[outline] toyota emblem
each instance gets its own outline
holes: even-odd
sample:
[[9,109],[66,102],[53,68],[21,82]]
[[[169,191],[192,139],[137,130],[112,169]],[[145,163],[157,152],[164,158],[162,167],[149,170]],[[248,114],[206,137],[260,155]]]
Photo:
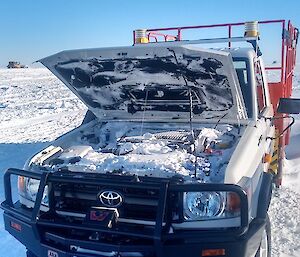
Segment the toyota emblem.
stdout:
[[104,206],[114,208],[118,207],[122,204],[123,200],[122,196],[117,192],[116,191],[106,190],[108,191],[103,191],[99,194],[99,198],[101,202]]

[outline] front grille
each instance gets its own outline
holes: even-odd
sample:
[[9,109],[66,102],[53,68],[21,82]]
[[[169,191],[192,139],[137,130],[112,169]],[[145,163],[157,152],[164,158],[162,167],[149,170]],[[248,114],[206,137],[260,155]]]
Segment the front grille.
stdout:
[[158,188],[152,189],[128,187],[112,186],[99,186],[76,184],[58,184],[54,186],[54,205],[57,213],[70,213],[77,214],[77,217],[84,219],[85,215],[94,207],[104,207],[99,198],[99,193],[105,190],[112,190],[121,194],[123,198],[123,202],[120,207],[117,208],[120,216],[120,220],[144,221],[147,222],[155,222],[160,193]]

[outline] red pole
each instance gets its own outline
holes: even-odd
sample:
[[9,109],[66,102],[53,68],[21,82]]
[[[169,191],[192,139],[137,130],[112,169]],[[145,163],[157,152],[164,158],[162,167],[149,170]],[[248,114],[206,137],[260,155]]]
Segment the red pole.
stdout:
[[282,21],[282,31],[283,35],[282,42],[282,46],[281,61],[281,82],[283,85],[284,81],[284,60],[285,62],[284,57],[285,50],[284,43],[284,33],[285,25],[285,21],[286,20]]
[[[285,41],[285,49],[286,47],[285,54],[285,73],[284,80],[286,84],[287,82],[287,75],[289,72],[290,65],[289,60],[289,55],[290,51],[289,50],[289,46],[290,42],[288,41],[291,39],[287,38]],[[287,30],[287,31],[290,35],[290,21],[288,21]],[[285,89],[286,91],[285,97],[287,97],[287,86],[288,86],[287,84]]]
[[181,41],[181,29],[178,29],[177,40],[180,41]]
[[[231,38],[232,34],[232,26],[230,25],[228,25],[228,37]],[[229,41],[228,44],[229,48],[231,48],[231,41]]]
[[133,44],[135,44],[135,30],[133,30]]
[[[209,25],[191,26],[177,27],[157,28],[147,29],[148,32],[167,31],[173,30],[177,31],[177,39],[178,41],[182,40],[182,30],[198,29],[209,28],[224,27],[228,27],[229,31],[228,33],[229,37],[232,37],[232,27],[244,25],[244,22],[239,22],[237,23],[231,23],[217,24]],[[285,26],[285,20],[265,20],[263,21],[258,21],[259,24],[279,23],[282,23],[283,25],[283,29]],[[283,48],[282,61],[284,58],[284,50]],[[232,43],[230,42],[229,41],[228,46],[231,47]],[[135,42],[135,33],[133,33],[134,37],[134,44]],[[284,72],[284,67],[282,63],[282,69]],[[282,79],[283,81],[283,76]]]
[[[152,29],[148,29],[148,31],[161,31],[172,30],[176,30],[191,29],[195,29],[200,28],[198,29],[205,28],[221,27],[230,26],[237,26],[244,25],[244,22],[240,22],[238,23],[230,23],[218,24],[208,25],[192,26],[176,27],[158,28]],[[258,21],[259,25],[260,24],[277,23],[284,22],[284,20],[267,20],[263,21]]]

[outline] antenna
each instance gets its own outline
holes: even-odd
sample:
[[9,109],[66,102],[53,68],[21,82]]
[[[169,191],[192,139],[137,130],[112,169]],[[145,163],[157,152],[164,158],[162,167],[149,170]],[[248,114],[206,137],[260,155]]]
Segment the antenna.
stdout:
[[[192,137],[193,147],[193,152],[195,157],[194,168],[194,174],[196,178],[197,172],[197,160],[195,142],[195,136],[193,128],[193,106],[192,91],[190,87],[188,85],[187,80],[185,76],[181,71],[180,74],[182,77],[188,90],[189,94],[189,102],[190,106],[189,111],[189,115],[190,129]],[[169,48],[167,49],[171,52],[172,52],[176,62],[176,63],[179,69],[180,68],[179,64],[175,51]]]
[[142,136],[144,123],[145,117],[146,105],[147,107],[148,93],[150,91],[146,90],[145,100],[144,104],[144,108],[143,112],[142,121],[141,125],[140,136]]

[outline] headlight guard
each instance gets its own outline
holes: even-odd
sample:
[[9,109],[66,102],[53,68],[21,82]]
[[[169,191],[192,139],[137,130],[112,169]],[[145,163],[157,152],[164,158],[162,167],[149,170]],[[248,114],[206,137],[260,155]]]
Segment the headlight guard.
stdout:
[[[172,186],[172,191],[176,191],[181,194],[182,203],[181,203],[179,216],[175,223],[177,227],[186,228],[199,227],[215,228],[220,227],[220,224],[230,224],[226,221],[232,221],[233,227],[239,227],[240,232],[248,228],[249,215],[248,210],[248,197],[245,188],[247,186],[248,180],[243,180],[242,183],[237,185],[233,184],[188,184]],[[205,201],[209,199],[209,203]]]
[[[21,197],[20,200],[22,204],[22,197],[32,202],[35,202],[40,184],[40,180],[27,177],[19,176],[18,177],[18,192]],[[45,186],[45,187],[42,199],[42,203],[44,206],[48,206],[48,186]]]

